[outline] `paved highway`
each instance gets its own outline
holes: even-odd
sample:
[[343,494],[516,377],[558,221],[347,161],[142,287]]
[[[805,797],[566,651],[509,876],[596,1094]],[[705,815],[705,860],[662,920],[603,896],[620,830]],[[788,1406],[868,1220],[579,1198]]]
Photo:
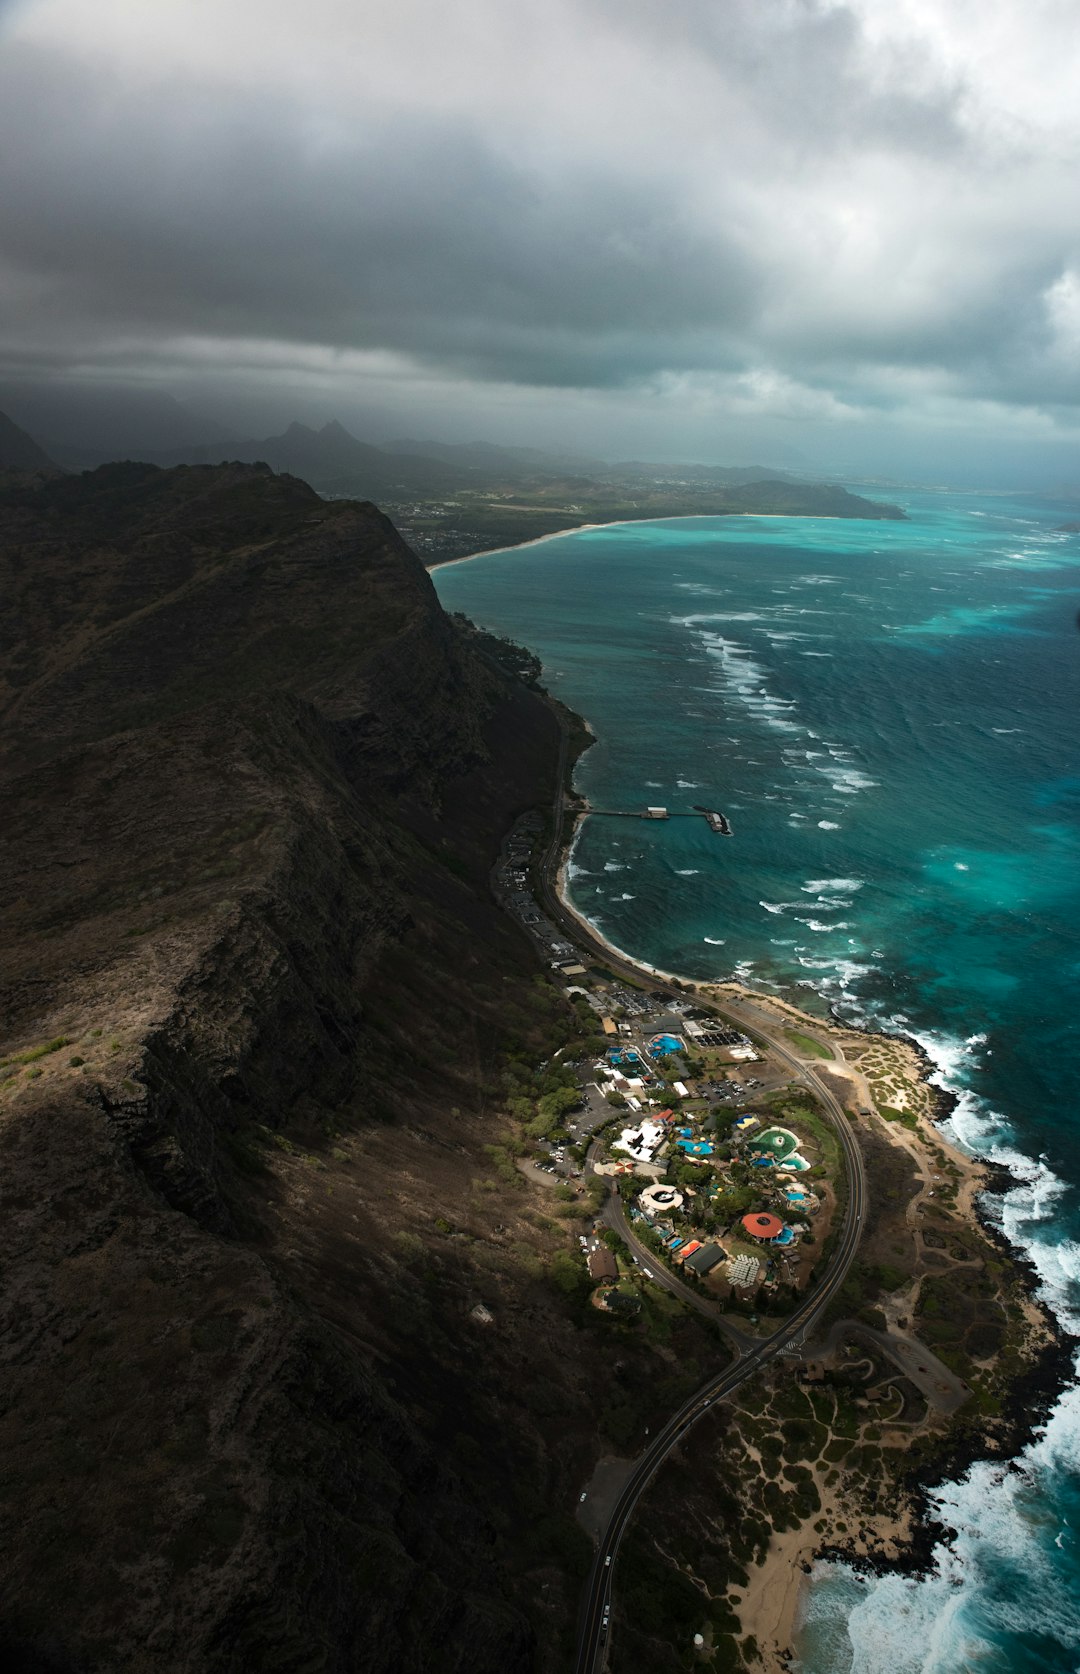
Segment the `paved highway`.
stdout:
[[848,1164],[849,1202],[842,1237],[824,1278],[774,1334],[744,1351],[734,1365],[709,1380],[674,1413],[637,1462],[627,1480],[601,1537],[586,1588],[579,1623],[576,1660],[577,1674],[594,1674],[602,1666],[607,1640],[615,1558],[627,1526],[640,1499],[666,1456],[715,1402],[729,1395],[804,1334],[844,1281],[857,1249],[866,1207],[865,1183],[861,1160],[839,1107],[834,1113],[841,1134]]
[[[867,1205],[866,1184],[861,1156],[840,1103],[818,1076],[763,1024],[756,1027],[773,1052],[810,1088],[835,1126],[845,1158],[849,1191],[843,1230],[825,1275],[776,1333],[753,1345],[738,1332],[740,1357],[735,1364],[709,1380],[676,1411],[640,1457],[626,1481],[601,1537],[582,1603],[576,1651],[576,1674],[596,1674],[603,1664],[609,1632],[613,1572],[620,1543],[640,1499],[665,1458],[715,1402],[731,1394],[805,1333],[845,1280],[857,1250]],[[565,908],[557,894],[556,877],[564,821],[567,736],[559,716],[561,739],[551,841],[542,861],[541,888],[546,909],[570,939],[612,970],[625,973],[638,987],[667,992],[666,985],[628,959],[614,954]],[[690,1294],[659,1262],[650,1261],[649,1268],[661,1282],[695,1304],[704,1301]],[[628,1229],[619,1208],[620,1231],[625,1237]],[[708,1007],[724,1018],[722,1008]]]
[[740,1330],[726,1319],[721,1307],[684,1283],[670,1271],[660,1258],[638,1239],[623,1209],[622,1200],[616,1190],[609,1194],[602,1211],[603,1221],[623,1238],[637,1258],[641,1267],[662,1287],[704,1316],[713,1321],[741,1354],[756,1346],[761,1340]]

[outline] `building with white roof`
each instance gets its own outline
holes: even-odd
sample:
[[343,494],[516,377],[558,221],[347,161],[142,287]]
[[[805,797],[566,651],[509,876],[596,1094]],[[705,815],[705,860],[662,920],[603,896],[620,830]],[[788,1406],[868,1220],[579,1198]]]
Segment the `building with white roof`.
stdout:
[[618,1149],[626,1152],[637,1161],[649,1162],[666,1139],[667,1133],[664,1125],[647,1119],[637,1126],[624,1128],[618,1140],[614,1141],[611,1149]]

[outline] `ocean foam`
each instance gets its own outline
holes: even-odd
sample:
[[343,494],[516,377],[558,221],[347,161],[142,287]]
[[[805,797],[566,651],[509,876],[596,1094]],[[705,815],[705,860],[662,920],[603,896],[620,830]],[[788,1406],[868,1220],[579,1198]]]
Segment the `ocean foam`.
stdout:
[[718,946],[722,946],[726,945],[725,940],[704,936],[703,941],[711,945]]
[[[1033,1159],[1016,1148],[1010,1123],[967,1084],[970,1073],[979,1066],[978,1049],[986,1046],[988,1037],[980,1032],[962,1039],[940,1031],[908,1029],[935,1066],[929,1082],[951,1093],[957,1102],[942,1128],[962,1149],[1006,1167],[1020,1184],[1000,1195],[984,1195],[983,1206],[1012,1245],[1025,1253],[1039,1276],[1039,1295],[1071,1333],[1080,1334],[1080,1244],[1068,1239],[1053,1241],[1040,1235],[1058,1225],[1061,1199],[1071,1190],[1042,1157]],[[902,1015],[889,1020],[894,1026],[907,1026]]]
[[768,620],[767,616],[760,612],[748,611],[742,612],[741,611],[702,613],[670,618],[673,625],[684,626],[696,626],[703,623],[722,622],[756,622]]
[[801,886],[803,892],[817,895],[836,893],[850,894],[863,887],[865,880],[846,878],[827,878],[810,880]]
[[765,684],[766,672],[752,657],[748,648],[717,633],[701,632],[701,638],[707,652],[718,664],[723,685],[720,689],[742,703],[753,716],[775,730],[797,732],[805,730],[790,715],[795,706],[793,700],[779,698],[770,692]]
[[1001,1637],[1038,1644],[1046,1655],[1051,1639],[1063,1657],[1038,1664],[1049,1669],[1075,1668],[1080,1645],[1080,1622],[1075,1605],[1074,1564],[1059,1561],[1069,1525],[1054,1505],[1056,1486],[1073,1474],[1080,1444],[1080,1386],[1069,1389],[1040,1433],[1014,1465],[976,1463],[961,1480],[929,1495],[931,1514],[955,1532],[951,1545],[936,1548],[931,1575],[919,1579],[902,1576],[858,1577],[845,1565],[816,1564],[802,1622],[817,1653],[804,1668],[825,1668],[851,1674],[888,1669],[891,1674],[953,1674],[980,1667],[1001,1668]]
[[875,788],[879,782],[857,769],[851,768],[838,770],[823,767],[816,770],[829,779],[835,792],[847,795],[853,795],[863,790]]
[[825,820],[818,821],[818,828],[825,830],[838,830],[843,828],[836,822]]

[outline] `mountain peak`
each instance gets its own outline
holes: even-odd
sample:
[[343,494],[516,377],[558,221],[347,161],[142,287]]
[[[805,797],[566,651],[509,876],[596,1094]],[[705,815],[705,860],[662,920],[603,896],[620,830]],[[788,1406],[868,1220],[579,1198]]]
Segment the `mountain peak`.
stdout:
[[56,464],[31,436],[5,414],[0,411],[0,469],[35,470],[57,470]]

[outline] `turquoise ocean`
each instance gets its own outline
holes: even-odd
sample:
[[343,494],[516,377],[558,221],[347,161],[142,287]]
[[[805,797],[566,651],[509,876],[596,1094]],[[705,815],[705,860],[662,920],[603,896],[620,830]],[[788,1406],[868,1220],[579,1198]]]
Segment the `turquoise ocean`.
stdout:
[[[960,1144],[1008,1164],[1019,1184],[988,1206],[1007,1236],[1032,1258],[1047,1302],[1064,1326],[1080,1334],[1080,722],[1080,537],[1059,531],[1078,507],[1024,496],[924,492],[893,495],[910,519],[897,523],[803,519],[685,519],[592,529],[434,571],[443,604],[535,649],[551,690],[589,720],[598,740],[579,765],[578,785],[596,808],[717,806],[730,816],[734,837],[714,837],[700,818],[651,823],[596,817],[583,822],[572,854],[572,901],[615,945],[648,962],[694,979],[731,976],[867,1024],[917,1036],[958,1101],[948,1129]],[[935,1494],[938,1519],[954,1532],[926,1579],[862,1576],[841,1565],[816,1565],[797,1652],[803,1674],[1075,1674],[1080,1667],[1080,1378],[1013,1469],[982,1462]]]

